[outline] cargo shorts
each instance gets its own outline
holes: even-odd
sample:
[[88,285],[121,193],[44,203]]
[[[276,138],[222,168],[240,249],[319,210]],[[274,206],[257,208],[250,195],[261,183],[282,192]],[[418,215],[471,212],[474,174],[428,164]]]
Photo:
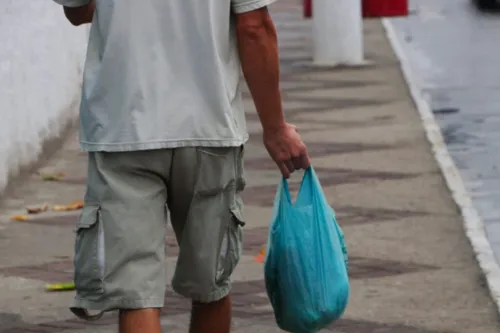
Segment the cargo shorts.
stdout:
[[228,295],[231,286],[230,278],[239,260],[242,247],[243,207],[240,195],[245,186],[243,167],[243,147],[189,147],[183,148],[128,152],[91,152],[88,156],[88,175],[84,209],[77,223],[74,261],[75,271],[74,279],[77,293],[71,309],[74,314],[85,319],[98,319],[105,311],[163,307],[166,288],[166,241],[167,221],[169,216],[180,249],[172,281],[172,288],[178,293],[197,302],[214,302]]

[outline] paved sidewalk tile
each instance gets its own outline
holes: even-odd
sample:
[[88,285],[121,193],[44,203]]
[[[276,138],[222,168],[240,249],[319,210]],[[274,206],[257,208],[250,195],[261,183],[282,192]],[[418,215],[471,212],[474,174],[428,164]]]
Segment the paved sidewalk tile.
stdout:
[[[500,333],[498,317],[463,231],[461,221],[428,146],[417,113],[414,109],[399,69],[399,65],[388,44],[380,21],[365,21],[365,39],[366,55],[374,64],[363,68],[325,69],[311,67],[311,24],[301,19],[301,8],[296,0],[281,0],[272,9],[279,30],[284,103],[288,120],[298,126],[308,146],[319,177],[344,229],[350,253],[351,300],[344,317],[325,332],[354,333]],[[23,222],[10,222],[9,217],[23,212],[25,206],[42,203],[63,204],[81,199],[83,195],[87,157],[79,151],[75,132],[55,156],[47,162],[42,171],[67,173],[67,177],[58,182],[42,182],[37,174],[30,177],[5,199],[0,211],[0,333],[91,333],[116,332],[116,317],[110,314],[97,323],[87,324],[73,318],[67,308],[74,293],[46,293],[43,289],[45,283],[71,281],[72,274],[73,231],[78,212],[39,214]],[[243,258],[234,276],[234,332],[278,332],[264,289],[262,266],[252,260],[266,241],[272,202],[280,177],[262,146],[258,120],[247,91],[245,97],[251,138],[246,150],[247,189],[245,193],[247,224]],[[168,291],[163,320],[165,332],[187,333],[189,302]],[[171,232],[168,237],[168,273],[174,267],[177,249]],[[296,189],[301,175],[292,177],[292,187]]]

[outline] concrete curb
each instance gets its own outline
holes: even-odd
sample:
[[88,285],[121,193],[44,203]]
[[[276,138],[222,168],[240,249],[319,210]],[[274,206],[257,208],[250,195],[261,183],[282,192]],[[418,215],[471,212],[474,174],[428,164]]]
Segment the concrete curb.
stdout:
[[459,208],[463,218],[464,230],[471,244],[479,265],[485,276],[491,296],[496,304],[500,312],[500,267],[495,258],[490,244],[487,238],[485,228],[482,220],[473,205],[471,198],[466,189],[464,183],[456,166],[450,155],[444,140],[439,126],[429,105],[423,96],[419,88],[411,71],[410,63],[403,50],[402,46],[397,37],[393,26],[389,19],[383,19],[382,22],[391,45],[400,62],[403,74],[409,88],[410,93],[420,115],[426,134],[428,141],[431,143],[433,154],[444,176],[447,185],[455,202]]

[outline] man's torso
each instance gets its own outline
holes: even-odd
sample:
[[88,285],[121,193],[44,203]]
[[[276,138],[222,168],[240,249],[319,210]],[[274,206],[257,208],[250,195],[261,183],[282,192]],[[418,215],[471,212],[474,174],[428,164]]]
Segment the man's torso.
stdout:
[[97,0],[96,12],[91,29],[84,79],[81,113],[81,145],[87,151],[121,151],[198,146],[239,146],[247,140],[246,127],[240,93],[240,68],[230,0]]

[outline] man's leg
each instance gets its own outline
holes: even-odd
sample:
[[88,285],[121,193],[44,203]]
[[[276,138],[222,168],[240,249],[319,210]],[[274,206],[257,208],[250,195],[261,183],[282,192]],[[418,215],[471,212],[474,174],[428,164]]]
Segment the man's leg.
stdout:
[[178,261],[172,284],[175,291],[193,301],[190,333],[230,333],[231,319],[230,278],[240,258],[242,242],[242,228],[244,224],[242,214],[242,204],[240,193],[244,187],[242,158],[244,153],[241,147],[228,147],[226,148],[188,148],[176,149],[172,163],[172,172],[168,187],[169,199],[168,203],[172,222],[180,248]]
[[84,318],[89,310],[101,312],[116,310],[120,310],[120,333],[161,333],[159,311],[163,307],[166,284],[165,265],[165,236],[167,220],[166,210],[167,192],[166,182],[170,171],[171,151],[165,150],[152,151],[113,153],[90,153],[87,191],[85,197],[85,205],[77,226],[77,232],[75,262],[75,282],[77,293],[72,310],[76,314]]
[[218,332],[225,333],[230,332],[231,324],[231,300],[229,295],[220,300],[209,303],[193,302],[191,316],[190,333]]
[[148,333],[160,333],[162,332],[160,324],[160,309],[142,309],[138,310],[125,310],[120,312],[119,327],[119,333],[137,333],[141,332]]

